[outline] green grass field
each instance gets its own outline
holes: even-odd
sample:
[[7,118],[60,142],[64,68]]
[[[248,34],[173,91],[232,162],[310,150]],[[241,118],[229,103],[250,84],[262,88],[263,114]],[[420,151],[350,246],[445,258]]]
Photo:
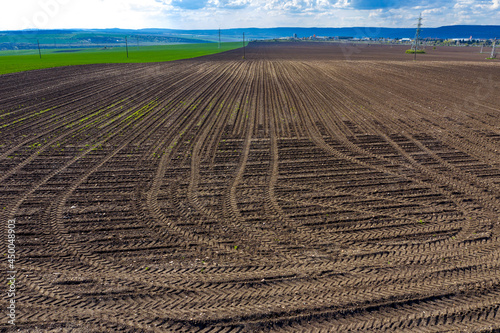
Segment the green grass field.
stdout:
[[64,66],[89,64],[108,63],[135,63],[158,62],[168,61],[191,58],[218,53],[242,47],[242,42],[234,42],[230,43],[222,43],[220,50],[217,43],[187,44],[183,44],[164,46],[129,47],[129,57],[127,58],[126,47],[117,47],[109,49],[42,49],[42,57],[40,60],[38,50],[6,51],[0,51],[0,74],[10,73],[31,70]]

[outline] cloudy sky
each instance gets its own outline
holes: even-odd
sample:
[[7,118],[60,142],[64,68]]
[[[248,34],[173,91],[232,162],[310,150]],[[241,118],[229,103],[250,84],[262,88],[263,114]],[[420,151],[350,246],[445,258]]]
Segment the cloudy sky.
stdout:
[[420,11],[424,17],[423,26],[433,27],[460,24],[500,25],[500,0],[286,0],[282,1],[272,0],[13,0],[4,2],[0,15],[0,30],[78,28],[133,28],[211,29],[222,28],[267,27],[350,27],[361,26],[384,27],[413,27]]

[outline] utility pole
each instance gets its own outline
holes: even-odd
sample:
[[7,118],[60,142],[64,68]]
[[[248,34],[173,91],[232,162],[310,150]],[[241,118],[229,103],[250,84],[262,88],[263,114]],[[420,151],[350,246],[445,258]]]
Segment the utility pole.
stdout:
[[129,57],[128,50],[128,44],[127,35],[125,38],[126,43],[126,47],[127,59]]
[[484,42],[481,46],[480,54],[481,53],[482,55],[483,52]]
[[221,30],[219,27],[218,36],[218,47],[220,50],[221,46]]
[[493,59],[497,58],[496,57],[495,50],[497,38],[496,40],[496,37],[493,43],[491,54],[490,58]]
[[39,41],[37,38],[38,51],[39,49],[39,54],[40,60],[42,58],[41,53]]
[[419,46],[420,35],[422,23],[422,17],[421,13],[420,13],[418,21],[417,29],[415,37],[414,52],[414,61],[416,61],[416,57]]
[[244,60],[246,56],[246,52],[245,39],[245,34],[243,31],[243,49],[244,53],[243,58]]

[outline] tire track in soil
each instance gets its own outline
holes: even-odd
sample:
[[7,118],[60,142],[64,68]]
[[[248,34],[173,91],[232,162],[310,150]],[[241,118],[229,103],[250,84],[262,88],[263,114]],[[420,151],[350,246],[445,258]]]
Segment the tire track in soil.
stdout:
[[[236,190],[237,185],[240,181],[245,168],[246,162],[243,156],[238,172],[226,191],[225,199],[226,209],[230,213],[223,217],[227,222],[226,227],[237,230],[241,233],[241,229],[247,232],[245,237],[256,238],[255,233],[259,231],[242,223],[242,219],[238,212],[239,210],[237,206],[235,208],[236,199],[232,197]],[[197,205],[196,202],[195,188],[199,178],[197,167],[198,163],[194,161],[199,160],[198,154],[203,149],[201,145],[205,140],[206,135],[202,134],[194,149],[191,164],[192,171],[191,182],[188,188],[188,198],[190,198],[191,204],[195,209]],[[234,251],[234,246],[222,245],[223,240],[218,240],[214,237],[208,238],[204,238],[193,234],[176,226],[172,221],[167,222],[167,219],[160,215],[160,219],[169,225],[174,231],[182,235],[221,249],[222,250],[228,252]],[[258,246],[267,249],[271,243],[271,239],[265,235],[259,235],[256,242],[260,242]],[[251,127],[255,121],[251,116],[247,123],[247,150],[250,150],[249,146],[251,142]],[[234,86],[226,85],[233,89],[246,80],[251,83],[247,89],[251,89],[253,80],[247,80],[244,75],[239,78],[240,82]],[[227,118],[228,114],[221,114],[217,121],[220,127],[226,127],[223,125]],[[206,211],[202,208],[201,211],[208,220],[213,220],[213,213]],[[172,193],[174,193],[173,201],[179,206],[179,199],[175,199],[175,194],[178,190],[174,183]],[[225,101],[225,98],[231,96],[230,90],[226,90],[219,100]],[[240,102],[240,106],[248,93],[242,95]],[[246,69],[242,69],[240,65],[240,75],[246,73]],[[209,146],[206,151],[213,151]],[[245,249],[240,248],[239,251],[245,251]],[[207,127],[205,133],[207,132],[210,127]],[[241,112],[247,112],[243,108]],[[163,157],[167,160],[171,157]],[[148,201],[153,199],[149,196]],[[211,104],[217,105],[217,102]],[[228,109],[222,109],[227,112]],[[162,174],[166,173],[163,170]],[[178,208],[182,211],[184,209]],[[271,252],[271,250],[266,251]]]
[[[385,174],[391,174],[397,177],[402,178],[408,179],[414,182],[414,180],[398,173],[395,173],[391,170],[387,170],[386,168],[382,168],[377,165],[373,165],[362,162],[360,158],[348,156],[341,152],[333,150],[322,138],[319,129],[317,132],[311,135],[317,142],[320,147],[325,150],[332,154],[336,157],[341,159],[348,160],[356,164],[364,166],[368,168],[374,168],[379,171]],[[347,145],[351,149],[359,153],[364,154],[360,156],[364,156],[368,155],[371,159],[372,158],[380,159],[380,157],[360,149],[349,141],[345,139],[340,140]],[[304,126],[310,130],[316,127],[314,121],[309,121],[309,124]],[[312,104],[306,105],[302,108],[311,110],[313,108]],[[303,96],[309,96],[316,95],[304,91]],[[307,115],[304,115],[304,119],[308,120],[306,119]],[[299,104],[304,102],[297,102],[298,106]]]
[[[76,128],[69,131],[60,135],[46,144],[40,149],[39,149],[33,154],[28,158],[21,163],[17,165],[15,169],[8,172],[2,176],[1,180],[3,181],[16,171],[25,166],[35,159],[44,151],[49,149],[51,144],[58,141],[63,139],[65,137],[69,137],[70,134],[80,131],[88,124],[84,123]],[[116,121],[132,114],[136,109],[140,109],[140,107],[134,107],[129,110],[129,114],[117,112],[119,116],[114,118],[115,122],[110,123],[102,121],[102,116],[98,119],[105,123],[105,126],[100,128],[104,131],[112,131],[115,126],[116,128]],[[129,92],[128,88],[119,92],[122,94],[128,94]],[[143,88],[143,92],[152,90],[152,87],[150,86],[146,88]],[[84,152],[86,153],[80,154],[81,156],[76,158],[78,159],[85,155],[88,151]],[[101,144],[109,140],[106,139],[102,141],[99,143]],[[79,124],[82,122],[74,122],[74,124]],[[145,80],[148,78],[144,76],[142,79]],[[190,76],[181,75],[185,78]],[[158,85],[164,84],[161,81]],[[137,90],[135,94],[140,94]],[[175,82],[175,76],[173,81],[170,82]],[[58,170],[60,171],[65,169],[65,168]],[[12,218],[13,214],[8,218]],[[177,76],[180,78],[181,74]]]
[[[22,190],[0,194],[12,202],[6,216],[18,217],[23,251],[19,264],[28,276],[19,280],[28,287],[22,296],[27,316],[20,316],[23,327],[62,327],[76,321],[95,330],[208,331],[434,331],[500,328],[498,278],[499,261],[496,206],[499,196],[494,167],[500,164],[494,152],[495,119],[476,110],[462,110],[472,117],[461,122],[443,121],[426,108],[436,100],[439,108],[453,100],[453,92],[439,82],[448,69],[454,67],[454,78],[475,72],[469,64],[427,63],[419,68],[407,62],[370,62],[316,61],[313,55],[297,54],[287,61],[269,60],[279,51],[273,46],[256,44],[247,51],[256,60],[230,61],[189,60],[160,72],[152,64],[135,67],[141,75],[136,81],[138,90],[131,90],[129,105],[159,96],[158,105],[137,121],[109,123],[105,118],[95,124],[103,133],[80,143],[103,142],[103,153],[85,149],[55,169],[34,170],[34,163],[50,166],[43,158],[33,158],[25,167],[34,183],[22,183],[21,168],[11,174]],[[404,96],[414,82],[427,77],[433,88],[426,103]],[[125,94],[130,84],[102,93],[112,99]],[[197,258],[207,253],[209,262],[180,261],[180,254]],[[36,212],[44,211],[37,230],[27,221]],[[475,83],[467,80],[449,83],[463,92]],[[493,98],[481,108],[494,112],[499,102]],[[140,262],[130,261],[141,256],[150,267],[146,275]],[[44,260],[44,240],[52,253],[51,261]],[[44,117],[26,127],[35,129],[47,123]],[[71,109],[63,108],[52,112],[61,119]],[[72,78],[60,87],[79,86],[79,80]],[[483,128],[476,143],[472,138],[476,126]],[[93,105],[85,95],[76,105]],[[108,232],[119,233],[121,238],[107,240]],[[389,106],[410,111],[402,115],[391,110]],[[18,141],[1,152],[21,148]],[[50,242],[50,227],[60,242]],[[495,68],[478,63],[474,69]],[[72,205],[79,207],[64,220]],[[46,277],[58,271],[63,272],[54,279]],[[71,308],[74,315],[61,318]],[[127,110],[129,116],[142,106]],[[88,292],[86,281],[95,282]],[[44,103],[58,100],[56,94]],[[425,96],[424,87],[415,94]],[[270,227],[260,228],[263,220]],[[388,73],[383,81],[378,74]],[[69,137],[62,145],[71,145]]]
[[[366,92],[368,89],[372,89],[372,86],[366,87],[365,89],[366,82],[363,82],[363,80],[353,80],[347,77],[346,80],[349,80],[349,85],[350,89],[354,90],[359,95],[363,94],[361,91],[363,87]],[[440,162],[441,165],[445,165],[450,168],[452,168],[454,173],[463,173],[460,168],[455,168],[451,165],[440,158],[433,152],[427,148],[417,140],[415,142],[421,149],[426,151],[436,159]],[[471,181],[478,182],[479,182],[482,187],[486,186],[487,187],[492,185],[487,184],[476,177],[476,179]],[[471,182],[470,174],[465,174],[461,177],[465,177],[467,182]],[[411,103],[418,105],[418,108],[425,109],[425,107],[416,103],[415,101]],[[373,105],[377,98],[373,98],[370,100],[370,104]],[[452,104],[452,99],[447,103]],[[397,129],[394,131],[401,131],[401,129]],[[406,91],[409,93],[409,89]],[[380,104],[384,104],[381,101]],[[462,131],[464,128],[461,128]],[[495,188],[498,190],[498,187]],[[395,144],[391,142],[393,145]],[[381,96],[382,94],[378,95]],[[393,73],[390,74],[393,75]],[[353,88],[356,87],[356,89]],[[417,126],[414,127],[417,128]]]
[[[443,177],[437,174],[428,168],[423,167],[422,165],[417,162],[410,156],[396,145],[386,136],[385,137],[386,141],[393,144],[398,151],[411,163],[413,167],[419,170],[425,174],[425,175],[437,178],[439,184],[448,183],[453,186],[451,182],[449,182]],[[350,142],[348,142],[349,146],[358,151],[366,155],[367,153],[358,147],[354,145]],[[363,120],[358,117],[352,120],[357,123],[363,123]],[[454,199],[454,200],[458,207],[462,206],[461,205],[461,199]],[[436,186],[433,186],[435,190],[442,192],[442,189],[440,189]],[[372,154],[369,155],[374,158],[381,159],[380,157]],[[483,201],[489,204],[491,197]],[[353,110],[349,115],[354,115],[356,114]],[[453,196],[448,193],[447,196],[453,199]],[[468,233],[469,231],[468,229],[463,233]],[[343,140],[347,144],[347,140]],[[311,105],[310,108],[314,108]],[[373,131],[373,127],[370,129]],[[464,184],[467,188],[468,186]],[[319,138],[319,135],[316,136]]]
[[[80,131],[88,125],[84,123],[77,127],[60,135],[47,143],[24,161],[19,164],[13,169],[3,175],[0,179],[0,181],[5,181],[8,177],[27,165],[38,157],[44,151],[49,149],[52,144],[67,137],[73,133]],[[70,165],[84,156],[91,150],[89,149],[78,156],[68,164],[51,173],[43,182],[39,183],[25,195],[23,201],[31,193],[32,193],[55,175],[66,169]],[[105,126],[100,128],[104,131],[112,131],[116,125],[116,121],[111,123],[106,123]],[[13,211],[17,210],[22,203],[22,200],[16,203],[12,209],[10,209],[11,213],[9,219],[13,217],[14,215]],[[140,107],[129,109],[129,114],[123,113],[119,113],[119,118],[123,118],[132,114],[138,108]],[[108,141],[109,137],[95,144],[96,145],[101,145]],[[142,88],[142,92],[150,91],[152,87]],[[126,89],[121,91],[121,94],[128,94],[130,90]],[[103,121],[104,123],[102,115],[97,119]],[[144,80],[148,77],[145,76],[141,78]],[[82,122],[76,122],[73,124],[79,124]],[[141,93],[136,91],[136,95]],[[185,78],[190,76],[182,76]],[[161,85],[161,82],[156,85]],[[116,116],[114,119],[117,120]]]
[[[67,167],[78,159],[80,158],[90,151],[91,150],[87,150],[82,156],[78,157],[71,161],[71,163],[66,165],[66,166],[61,169],[57,170],[51,174],[43,181],[35,187],[30,191],[31,193],[35,191],[40,185],[44,183],[54,175],[58,173],[63,169],[67,168]],[[114,151],[111,155],[108,155],[108,157],[96,167],[92,170],[86,175],[88,177],[93,171],[97,170],[100,165],[102,165],[120,150],[120,147],[119,149]],[[86,178],[84,177],[80,179],[80,183]],[[59,213],[57,214],[61,215],[60,206],[59,209]],[[122,148],[128,143],[126,143],[121,146]],[[105,140],[100,143],[103,143],[108,139],[105,139]],[[65,197],[67,198],[69,195],[68,193]],[[21,205],[19,201],[17,206]],[[99,268],[104,268],[100,266],[99,266]],[[75,186],[73,186],[74,190]]]
[[[131,270],[119,267],[108,261],[93,254],[87,249],[79,245],[69,238],[67,232],[59,222],[62,216],[62,208],[71,193],[93,173],[107,162],[136,137],[140,135],[147,130],[150,124],[147,124],[143,130],[136,133],[134,137],[128,137],[126,141],[119,147],[100,161],[100,163],[80,177],[77,182],[73,183],[71,187],[67,190],[65,195],[51,207],[51,218],[50,225],[55,230],[60,242],[66,249],[70,249],[74,256],[87,265],[92,266],[101,271],[102,276],[112,277],[113,275],[118,273],[130,281],[138,282],[143,285],[145,281],[140,278],[135,276]],[[116,322],[130,326],[139,329],[145,329],[144,325],[140,324],[141,317],[135,320],[127,319],[123,320],[114,316],[118,313],[114,313],[113,317],[109,316],[107,320],[113,319],[112,322]],[[101,309],[98,312],[106,318],[106,312]],[[158,283],[152,285],[158,287]],[[145,318],[145,312],[141,315]],[[102,273],[104,270],[107,273]],[[145,120],[144,122],[149,123]]]
[[[152,181],[151,188],[146,195],[147,209],[150,215],[157,221],[162,221],[163,224],[168,226],[177,233],[187,238],[196,240],[225,251],[231,251],[232,247],[224,245],[217,241],[201,236],[192,233],[176,225],[174,221],[169,221],[162,213],[159,207],[157,198],[162,180],[165,176],[167,169],[168,162],[173,154],[176,152],[173,150],[168,154],[163,155],[156,173],[155,177]],[[171,193],[174,193],[172,200],[178,204],[179,199],[175,199],[175,194],[177,186],[178,180],[175,180],[173,184],[171,184]],[[196,119],[191,121],[187,127],[189,132],[193,128],[198,121],[207,121],[202,119]],[[193,154],[193,159],[198,159],[198,150],[195,151],[196,155]],[[193,170],[193,177],[196,177],[196,170]],[[219,119],[224,119],[224,115],[223,113]],[[195,202],[196,198],[192,198],[193,202]],[[202,141],[199,141],[198,144],[201,145]],[[171,143],[175,139],[170,139]],[[172,145],[170,143],[163,145]],[[194,187],[196,184],[192,182]]]
[[310,94],[308,95],[312,95],[314,94]]

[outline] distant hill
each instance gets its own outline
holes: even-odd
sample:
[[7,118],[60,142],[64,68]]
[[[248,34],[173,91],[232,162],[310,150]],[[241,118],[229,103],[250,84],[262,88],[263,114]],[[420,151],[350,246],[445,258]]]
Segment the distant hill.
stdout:
[[[241,38],[243,31],[249,39],[255,39],[276,38],[297,35],[297,37],[322,36],[346,36],[360,38],[366,37],[375,38],[413,38],[415,35],[416,28],[387,28],[365,27],[335,28],[309,28],[283,27],[281,28],[261,28],[227,29],[220,32],[226,37]],[[441,39],[456,38],[468,38],[471,36],[478,39],[487,39],[500,38],[500,25],[496,26],[464,25],[457,25],[453,26],[446,26],[435,28],[427,28],[424,26],[421,34],[423,38],[437,38]],[[145,29],[140,31],[162,32],[166,33],[183,34],[212,37],[218,33],[218,30],[173,30],[151,29]]]
[[[121,29],[74,29],[62,30],[53,30],[0,31],[0,50],[19,49],[28,49],[37,47],[37,40],[43,48],[106,47],[125,46],[126,40],[133,45],[150,45],[182,43],[196,43],[217,42],[219,31],[214,29],[210,30],[141,29],[137,30]],[[413,38],[415,34],[415,28],[387,28],[365,27],[333,28],[315,28],[281,27],[279,28],[261,28],[227,29],[221,30],[221,38],[223,42],[240,41],[244,32],[247,40],[258,39],[270,39],[284,37],[291,37],[296,34],[298,38],[313,36],[342,37],[369,38]],[[500,36],[500,25],[481,26],[477,25],[457,25],[434,28],[423,27],[421,35],[424,38],[437,38],[441,39],[458,38],[492,39]]]
[[[278,28],[262,28],[224,29],[220,31],[224,38],[241,38],[243,31],[247,37],[253,39],[276,38],[297,35],[298,37],[321,36],[346,36],[360,38],[366,37],[375,38],[413,38],[415,34],[416,28],[388,28],[366,27],[330,28],[317,28],[282,27]],[[468,38],[471,36],[478,39],[489,39],[500,38],[500,25],[456,25],[434,28],[427,28],[424,26],[421,34],[423,38],[438,38],[442,39],[455,38]],[[142,29],[138,30],[129,30],[130,33],[182,35],[189,35],[199,37],[206,37],[212,39],[218,35],[218,30],[184,30],[162,29]],[[112,32],[127,31],[118,29],[109,29],[108,31]]]

